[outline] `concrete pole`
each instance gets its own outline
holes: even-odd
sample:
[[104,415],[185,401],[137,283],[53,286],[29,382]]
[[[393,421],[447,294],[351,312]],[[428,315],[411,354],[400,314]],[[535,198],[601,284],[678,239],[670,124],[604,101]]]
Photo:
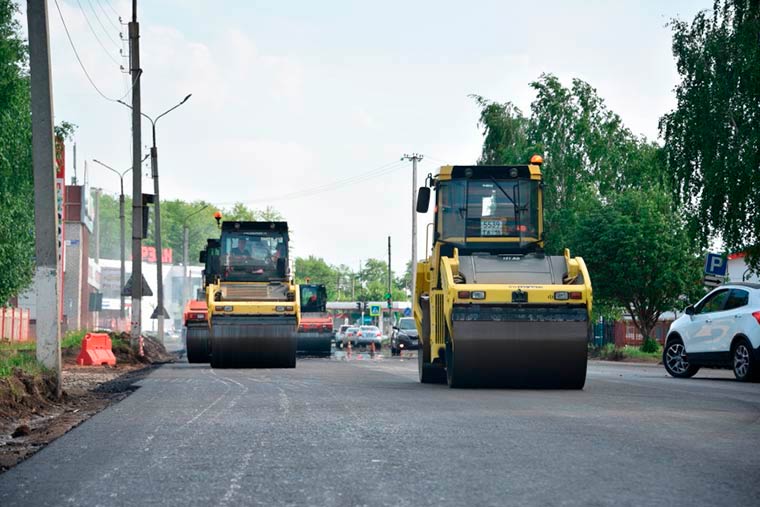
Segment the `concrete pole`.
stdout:
[[164,308],[162,264],[162,248],[160,218],[160,207],[159,184],[158,172],[157,149],[155,143],[155,124],[153,127],[153,145],[150,152],[151,156],[151,166],[154,185],[154,239],[156,251],[157,273],[157,306],[154,315],[156,315],[158,320],[158,339],[162,344],[164,341],[164,320],[166,313]]
[[32,131],[32,145],[34,180],[35,230],[35,281],[37,314],[36,319],[36,358],[55,373],[57,396],[61,396],[61,367],[58,266],[58,245],[57,240],[58,224],[55,189],[55,154],[53,128],[51,80],[47,8],[46,0],[27,0],[27,10],[31,87]]
[[125,301],[125,296],[121,293],[126,283],[125,264],[125,201],[123,177],[120,177],[119,215],[120,221],[120,304],[120,316],[123,320],[126,316]]
[[183,259],[184,277],[183,304],[185,304],[190,298],[190,272],[188,264],[189,234],[189,229],[185,223],[183,226]]
[[130,48],[130,74],[133,85],[132,90],[132,158],[133,168],[132,181],[133,185],[132,210],[132,275],[131,344],[133,348],[138,347],[141,330],[142,278],[141,252],[142,242],[142,222],[143,208],[142,204],[141,165],[142,140],[141,135],[141,75],[139,45],[139,24],[137,20],[137,0],[132,0],[132,20],[128,25]]
[[98,264],[100,255],[100,205],[99,201],[101,189],[97,188],[95,189],[94,210],[95,219],[94,232],[95,237],[94,260],[97,265]]
[[393,323],[392,316],[392,298],[393,300],[392,291],[392,280],[391,257],[391,236],[388,236],[388,293],[390,297],[387,302],[387,308],[389,319],[389,323]]
[[412,282],[412,298],[414,298],[415,290],[417,263],[418,259],[417,254],[417,213],[416,209],[417,203],[417,163],[423,159],[423,155],[414,152],[411,156],[406,154],[401,159],[411,160],[413,165],[412,184]]

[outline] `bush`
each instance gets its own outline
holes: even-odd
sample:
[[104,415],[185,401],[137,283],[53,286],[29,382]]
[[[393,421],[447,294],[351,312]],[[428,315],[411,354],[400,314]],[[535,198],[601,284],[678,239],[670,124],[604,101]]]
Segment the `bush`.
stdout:
[[651,338],[647,337],[644,341],[640,349],[643,352],[650,354],[659,352],[660,348],[659,343],[655,340]]

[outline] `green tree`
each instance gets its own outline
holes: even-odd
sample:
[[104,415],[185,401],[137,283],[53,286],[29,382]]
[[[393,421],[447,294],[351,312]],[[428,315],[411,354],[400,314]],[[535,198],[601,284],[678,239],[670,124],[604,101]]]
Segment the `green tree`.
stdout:
[[29,205],[33,200],[33,181],[31,151],[31,124],[29,79],[27,70],[27,50],[20,32],[20,27],[14,17],[18,11],[15,2],[8,0],[0,0],[0,210],[0,306],[31,283],[33,272],[34,240],[34,214]]
[[700,289],[700,272],[696,254],[688,247],[691,243],[682,219],[674,211],[670,193],[657,187],[630,190],[616,196],[607,203],[600,203],[579,217],[575,243],[576,253],[583,257],[591,274],[595,300],[606,306],[625,308],[646,340],[644,346],[651,349],[651,332],[663,312],[681,307],[683,296],[688,298]]
[[298,257],[295,260],[295,279],[297,284],[306,283],[307,277],[310,284],[324,284],[327,292],[328,300],[335,301],[337,292],[336,288],[338,281],[338,272],[321,258],[310,256],[306,258]]
[[499,103],[488,100],[478,95],[471,95],[481,109],[479,125],[483,130],[484,141],[481,155],[478,161],[479,165],[517,164],[526,162],[536,150],[529,139],[530,120],[523,115],[522,111],[510,102]]
[[475,95],[481,110],[479,124],[484,130],[484,144],[479,164],[508,164],[527,163],[531,154],[538,153],[545,157],[542,169],[545,185],[545,225],[547,251],[558,254],[572,243],[572,232],[580,215],[597,201],[626,190],[662,183],[664,177],[661,169],[662,153],[659,147],[634,134],[624,126],[620,117],[609,109],[593,87],[580,79],[573,80],[570,88],[565,87],[554,75],[544,74],[531,84],[537,95],[531,106],[531,115],[528,119],[512,103],[497,104]]
[[711,237],[721,236],[728,249],[748,251],[747,260],[756,271],[760,270],[760,118],[760,42],[760,3],[754,0],[715,0],[712,10],[699,12],[691,22],[675,19],[670,23],[673,33],[672,48],[681,82],[676,86],[677,107],[660,120],[660,134],[664,138],[668,164],[676,192],[689,216],[691,229],[704,248]]

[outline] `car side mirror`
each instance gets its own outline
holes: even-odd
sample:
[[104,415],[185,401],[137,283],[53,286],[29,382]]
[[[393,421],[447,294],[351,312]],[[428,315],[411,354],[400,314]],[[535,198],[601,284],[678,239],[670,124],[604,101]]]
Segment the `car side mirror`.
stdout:
[[691,304],[684,309],[684,313],[687,315],[694,315],[695,311],[694,307]]
[[426,187],[420,187],[418,191],[416,210],[419,213],[426,213],[429,208],[430,196],[431,192],[430,188],[425,186]]
[[398,330],[400,329],[396,326],[392,326],[392,329],[397,330]]

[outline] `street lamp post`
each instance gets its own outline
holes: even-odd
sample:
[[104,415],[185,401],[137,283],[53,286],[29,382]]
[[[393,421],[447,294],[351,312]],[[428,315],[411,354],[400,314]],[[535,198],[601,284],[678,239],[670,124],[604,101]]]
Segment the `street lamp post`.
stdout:
[[[159,115],[154,119],[142,112],[140,114],[151,122],[152,128],[152,144],[150,152],[152,177],[154,181],[154,207],[155,243],[157,267],[157,305],[151,317],[158,319],[158,339],[162,344],[164,340],[164,319],[169,316],[164,307],[163,288],[162,257],[162,249],[160,219],[160,205],[159,188],[158,161],[156,141],[156,124],[158,120],[183,104],[193,95],[189,93],[182,101]],[[132,107],[120,100],[118,102],[130,108]]]
[[[94,162],[102,166],[116,174],[120,180],[119,210],[120,228],[120,287],[119,291],[120,295],[120,316],[122,319],[126,317],[125,304],[125,297],[123,294],[123,290],[126,283],[125,276],[125,206],[124,183],[124,176],[133,169],[131,167],[121,172],[96,159],[93,159]],[[147,158],[147,154],[141,162]]]
[[184,278],[184,283],[183,296],[185,302],[189,299],[190,276],[188,252],[189,244],[189,229],[187,225],[187,220],[191,217],[199,213],[208,207],[209,205],[207,204],[184,217],[183,222],[183,256]]

